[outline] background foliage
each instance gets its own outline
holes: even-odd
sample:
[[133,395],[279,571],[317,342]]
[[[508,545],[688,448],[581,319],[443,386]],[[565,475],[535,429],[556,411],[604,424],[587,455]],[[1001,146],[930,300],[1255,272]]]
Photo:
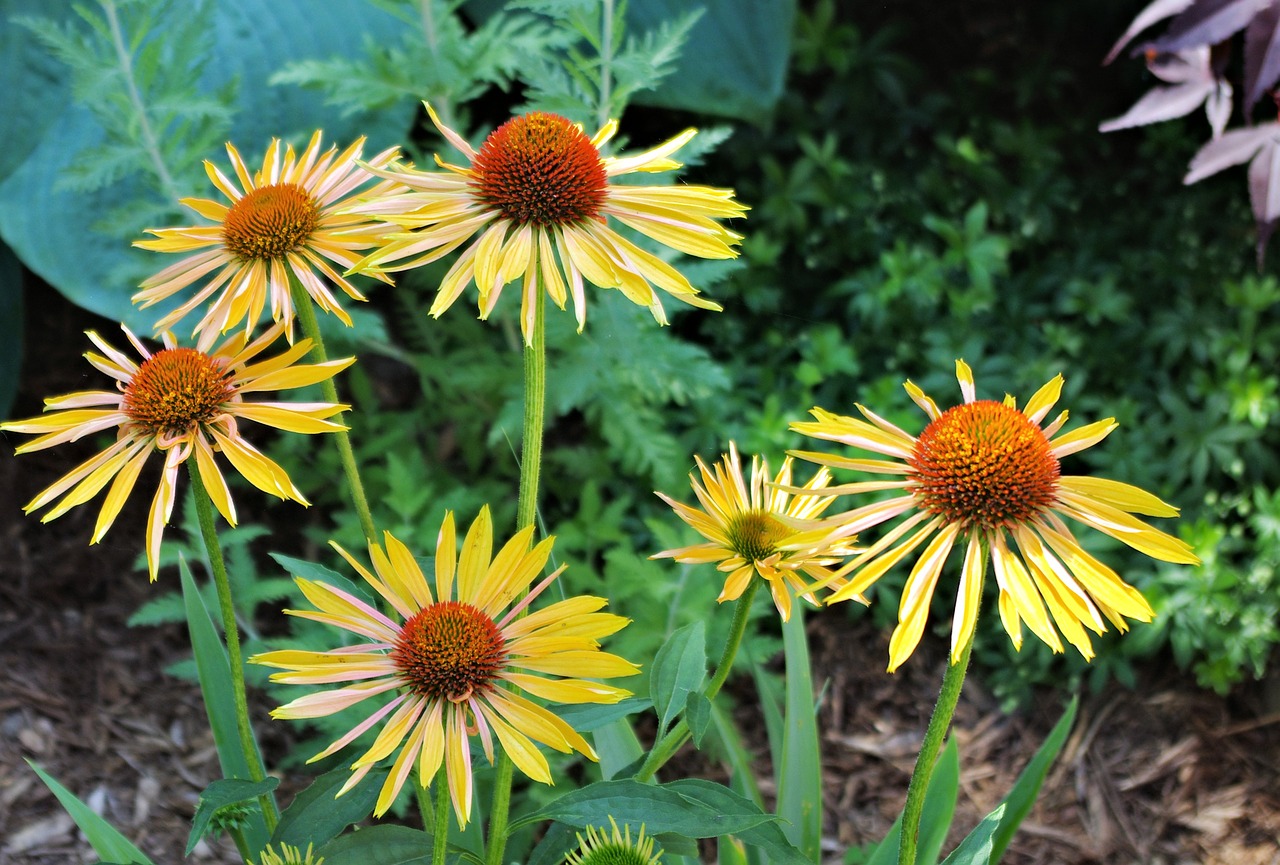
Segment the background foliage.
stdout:
[[[282,0],[211,0],[180,21],[161,4],[105,1],[57,18],[36,0],[5,0],[6,26],[0,78],[46,82],[39,101],[26,88],[0,123],[10,144],[0,156],[0,236],[25,266],[82,306],[145,329],[127,299],[145,269],[126,244],[155,221],[179,219],[170,190],[206,194],[199,158],[219,160],[224,136],[256,156],[274,134],[301,141],[317,123],[336,144],[366,133],[373,149],[399,140],[418,161],[446,147],[424,123],[417,101],[426,96],[473,141],[525,105],[560,109],[590,128],[624,108],[621,131],[633,147],[654,143],[692,123],[703,127],[683,179],[732,186],[751,207],[739,263],[690,263],[684,270],[727,312],[676,316],[667,330],[610,292],[592,293],[586,333],[573,338],[570,317],[553,313],[544,521],[568,570],[566,592],[604,591],[637,622],[612,649],[642,658],[714,600],[718,587],[706,574],[648,560],[650,552],[684,543],[683,530],[648,489],[684,497],[693,453],[712,460],[732,440],[775,461],[800,442],[785,427],[814,405],[846,413],[857,400],[915,432],[924,420],[900,388],[908,376],[941,401],[957,400],[954,358],[971,363],[983,396],[1027,395],[1060,370],[1068,379],[1062,402],[1079,422],[1115,415],[1122,425],[1109,441],[1063,467],[1141,484],[1185,509],[1179,529],[1207,561],[1204,569],[1167,569],[1108,546],[1104,555],[1155,601],[1159,620],[1105,646],[1092,667],[1029,641],[1017,666],[993,616],[980,624],[979,663],[1003,672],[989,682],[1012,702],[1039,684],[1131,677],[1133,658],[1164,651],[1219,691],[1263,671],[1277,641],[1278,477],[1277,281],[1253,270],[1249,212],[1230,183],[1177,184],[1196,134],[1170,125],[1104,137],[1095,128],[1148,86],[1139,69],[1099,71],[1100,58],[1133,11],[1104,0],[1020,6],[977,0],[955,9],[909,0],[881,8],[773,1],[759,22],[715,1],[699,16],[671,17],[672,4],[633,1],[611,40],[566,40],[549,15],[588,35],[601,33],[597,3],[468,4]],[[354,432],[370,494],[385,525],[418,549],[430,549],[444,509],[470,514],[489,501],[500,525],[512,522],[519,428],[518,329],[509,303],[484,325],[459,306],[437,322],[424,316],[440,273],[419,272],[374,295],[356,333],[361,361],[345,383],[365,425]],[[324,559],[327,538],[359,547],[329,449],[281,438],[281,459],[315,503],[297,540],[243,534],[243,545]],[[887,578],[869,614],[851,605],[837,614],[891,621],[897,584]],[[134,58],[135,102],[110,40],[110,9]],[[135,146],[143,117],[161,133],[155,153]],[[16,280],[0,265],[0,305],[17,296]],[[610,89],[583,84],[607,55]],[[299,517],[263,508],[256,518],[277,528]],[[760,633],[751,657],[766,660],[778,637]],[[0,354],[0,383],[13,383],[15,358]],[[283,575],[267,561],[261,579]]]

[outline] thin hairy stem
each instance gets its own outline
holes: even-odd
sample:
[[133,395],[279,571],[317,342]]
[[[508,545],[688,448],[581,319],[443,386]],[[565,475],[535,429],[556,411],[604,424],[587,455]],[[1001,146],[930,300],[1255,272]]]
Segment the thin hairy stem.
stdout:
[[[538,290],[536,300],[531,342],[524,349],[524,417],[516,527],[521,528],[534,523],[537,515],[537,500],[544,429],[546,365],[545,336],[545,292]],[[503,865],[509,815],[513,762],[503,749],[497,756],[489,826],[486,865]]]
[[[250,780],[263,781],[266,774],[257,746],[248,712],[243,663],[238,628],[229,580],[217,534],[212,504],[194,459],[187,460],[202,538],[206,548],[218,598],[233,685],[233,699],[241,748],[250,774]],[[272,793],[264,793],[259,798],[268,831],[274,831],[279,815]]]
[[[355,459],[348,431],[343,428],[334,434],[335,440],[352,499],[364,536],[369,543],[377,543],[376,529]],[[293,305],[304,335],[312,340],[311,360],[324,364],[328,359],[311,297],[291,273],[290,282]],[[335,384],[332,378],[327,378],[320,383],[325,401],[339,403]],[[343,424],[343,414],[339,413],[332,418],[335,423]]]
[[[957,659],[948,663],[937,700],[926,731],[909,784],[907,797],[902,816],[902,826],[898,860],[898,865],[916,865],[918,838],[925,796],[937,759],[956,708],[967,670],[974,640],[972,634]],[[984,580],[987,551],[984,545],[981,555],[978,595],[981,598],[981,584]]]
[[[747,626],[751,604],[762,580],[752,579],[736,604],[729,637],[711,680],[704,692],[708,700],[714,699],[730,674]],[[690,731],[686,720],[682,718],[654,746],[634,778],[640,782],[648,781],[670,759],[689,737]]]
[[438,785],[435,800],[433,836],[432,843],[432,865],[444,865],[448,838],[450,797],[446,794],[447,782],[445,778],[445,769],[443,764],[437,772],[437,779]]
[[614,18],[614,0],[603,0],[601,14],[600,79],[600,96],[597,111],[597,129],[603,128],[610,118],[610,105],[612,84],[613,40]]

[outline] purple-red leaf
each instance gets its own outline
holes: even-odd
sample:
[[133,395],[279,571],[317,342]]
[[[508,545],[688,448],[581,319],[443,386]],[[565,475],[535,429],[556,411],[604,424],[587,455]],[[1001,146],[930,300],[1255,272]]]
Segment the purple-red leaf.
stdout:
[[1203,103],[1214,88],[1213,82],[1198,81],[1174,86],[1154,88],[1146,93],[1123,115],[1099,124],[1099,131],[1104,133],[1167,120],[1183,116],[1193,111]]
[[1215,78],[1210,65],[1210,49],[1204,46],[1173,54],[1152,55],[1148,59],[1148,68],[1157,77],[1176,86],[1152,88],[1123,116],[1101,123],[1099,129],[1103,133],[1167,120],[1186,115],[1208,100],[1207,109],[1215,137],[1220,135],[1230,115],[1230,84]]
[[1229,167],[1249,161],[1266,143],[1280,141],[1280,123],[1272,122],[1257,126],[1232,130],[1205,144],[1193,158],[1183,182],[1189,185]]
[[1192,4],[1174,19],[1162,37],[1146,46],[1148,50],[1163,52],[1174,52],[1194,47],[1219,43],[1244,28],[1263,7],[1269,4],[1272,0],[1195,0]]
[[1195,81],[1208,82],[1214,77],[1210,64],[1210,50],[1207,45],[1171,54],[1151,54],[1147,60],[1148,70],[1154,75],[1167,83],[1178,84]]
[[1104,58],[1103,65],[1110,64],[1124,47],[1139,33],[1159,21],[1181,12],[1191,4],[1192,0],[1155,0],[1146,7],[1138,15]]
[[1280,77],[1280,3],[1273,3],[1257,13],[1249,23],[1245,33],[1244,48],[1244,109],[1247,115],[1249,110],[1257,101]]
[[1249,167],[1249,179],[1250,197],[1257,228],[1256,252],[1258,270],[1262,269],[1267,244],[1280,218],[1280,142],[1273,140],[1267,142],[1254,158]]
[[1212,130],[1212,137],[1216,139],[1222,136],[1232,113],[1232,95],[1233,91],[1230,83],[1225,80],[1218,80],[1206,100],[1206,114]]
[[1266,143],[1253,159],[1249,167],[1249,183],[1251,203],[1256,221],[1260,224],[1273,222],[1280,217],[1280,148],[1274,140]]

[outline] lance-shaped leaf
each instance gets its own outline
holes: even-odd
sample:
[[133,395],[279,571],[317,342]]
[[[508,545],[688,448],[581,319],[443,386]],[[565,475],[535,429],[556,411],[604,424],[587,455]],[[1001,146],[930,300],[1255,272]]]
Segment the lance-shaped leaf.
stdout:
[[1099,124],[1099,131],[1105,133],[1172,119],[1187,115],[1203,103],[1214,88],[1213,81],[1205,82],[1193,82],[1172,86],[1154,88],[1146,93],[1125,114]]
[[207,833],[214,815],[221,809],[234,805],[254,803],[258,797],[272,792],[279,785],[279,778],[269,777],[261,781],[254,781],[239,779],[219,779],[210,783],[200,795],[196,812],[193,818],[184,855],[189,856],[199,842]]
[[651,697],[656,711],[659,715],[659,733],[664,732],[673,719],[684,710],[689,694],[700,689],[706,674],[705,628],[703,621],[697,621],[674,632],[659,650],[654,660],[650,674]]
[[1269,141],[1280,140],[1280,123],[1272,122],[1254,127],[1233,130],[1205,144],[1192,159],[1183,183],[1189,185],[1230,167],[1248,162]]
[[1218,80],[1215,87],[1209,94],[1205,102],[1206,113],[1212,132],[1212,137],[1216,139],[1222,136],[1232,113],[1232,86],[1225,80]]
[[1257,266],[1261,271],[1267,243],[1280,218],[1280,148],[1276,139],[1269,139],[1250,163],[1249,172],[1250,199],[1257,226]]
[[1246,113],[1280,77],[1280,4],[1273,3],[1262,10],[1251,20],[1245,32],[1244,49],[1244,108]]
[[1143,48],[1160,52],[1174,52],[1197,46],[1213,45],[1223,41],[1247,26],[1252,19],[1271,0],[1196,0],[1174,19],[1163,36]]
[[1139,33],[1158,22],[1183,11],[1191,4],[1192,0],[1155,0],[1141,11],[1104,58],[1103,65],[1110,64],[1124,47]]
[[1177,118],[1190,113],[1202,104],[1206,104],[1215,139],[1220,135],[1229,118],[1231,105],[1231,88],[1229,83],[1218,78],[1212,70],[1209,47],[1199,47],[1171,54],[1153,55],[1148,60],[1148,68],[1155,76],[1173,85],[1157,87],[1149,91],[1122,116],[1100,123],[1099,130],[1104,133]]

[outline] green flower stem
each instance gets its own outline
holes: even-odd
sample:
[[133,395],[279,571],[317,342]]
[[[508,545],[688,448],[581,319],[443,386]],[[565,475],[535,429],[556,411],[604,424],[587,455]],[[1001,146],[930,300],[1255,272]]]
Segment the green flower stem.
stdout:
[[[934,768],[957,704],[969,663],[976,632],[967,642],[958,659],[947,664],[938,698],[931,716],[909,785],[903,813],[898,865],[916,865],[918,837],[925,796]],[[981,554],[978,593],[980,599],[988,552],[984,542]]]
[[517,509],[517,530],[535,522],[537,514],[537,503],[543,440],[546,391],[545,304],[545,293],[540,291],[535,302],[535,317],[531,342],[524,350],[524,415],[518,504]]
[[[369,543],[377,543],[376,529],[355,459],[348,431],[344,429],[335,433],[335,439],[352,498],[364,536]],[[322,363],[329,361],[311,298],[294,275],[290,274],[290,285],[293,304],[304,335],[313,341],[311,360]],[[339,403],[335,384],[331,377],[320,383],[325,401]],[[339,413],[330,419],[336,423],[343,423],[343,414]]]
[[[187,463],[195,500],[198,520],[203,540],[208,554],[219,603],[233,684],[233,693],[240,743],[250,775],[250,780],[263,781],[266,774],[257,746],[248,712],[243,663],[238,629],[229,580],[217,535],[213,507],[194,460],[190,458]],[[267,793],[259,797],[268,831],[274,831],[279,815],[273,794]]]
[[436,779],[438,786],[435,798],[433,838],[432,843],[432,865],[444,865],[449,829],[449,814],[450,798],[446,791],[447,787],[447,781],[443,764],[437,773]]
[[243,832],[240,828],[228,826],[227,830],[241,857],[246,862],[252,862],[251,856],[253,852],[249,849]]
[[[539,291],[536,298],[532,337],[524,352],[524,416],[517,515],[517,529],[534,523],[537,515],[537,501],[544,427],[546,378],[545,321],[545,292]],[[503,865],[509,817],[513,762],[503,749],[496,757],[495,775],[488,831],[486,865]]]
[[[714,674],[704,693],[708,700],[713,700],[729,676],[745,632],[753,599],[761,584],[763,579],[752,579],[737,602],[728,640]],[[682,717],[664,737],[656,743],[634,778],[645,783],[670,759],[689,737],[690,733],[686,720]]]
[[430,816],[434,813],[430,791],[424,786],[415,767],[411,776],[419,814],[425,830],[430,828]]

